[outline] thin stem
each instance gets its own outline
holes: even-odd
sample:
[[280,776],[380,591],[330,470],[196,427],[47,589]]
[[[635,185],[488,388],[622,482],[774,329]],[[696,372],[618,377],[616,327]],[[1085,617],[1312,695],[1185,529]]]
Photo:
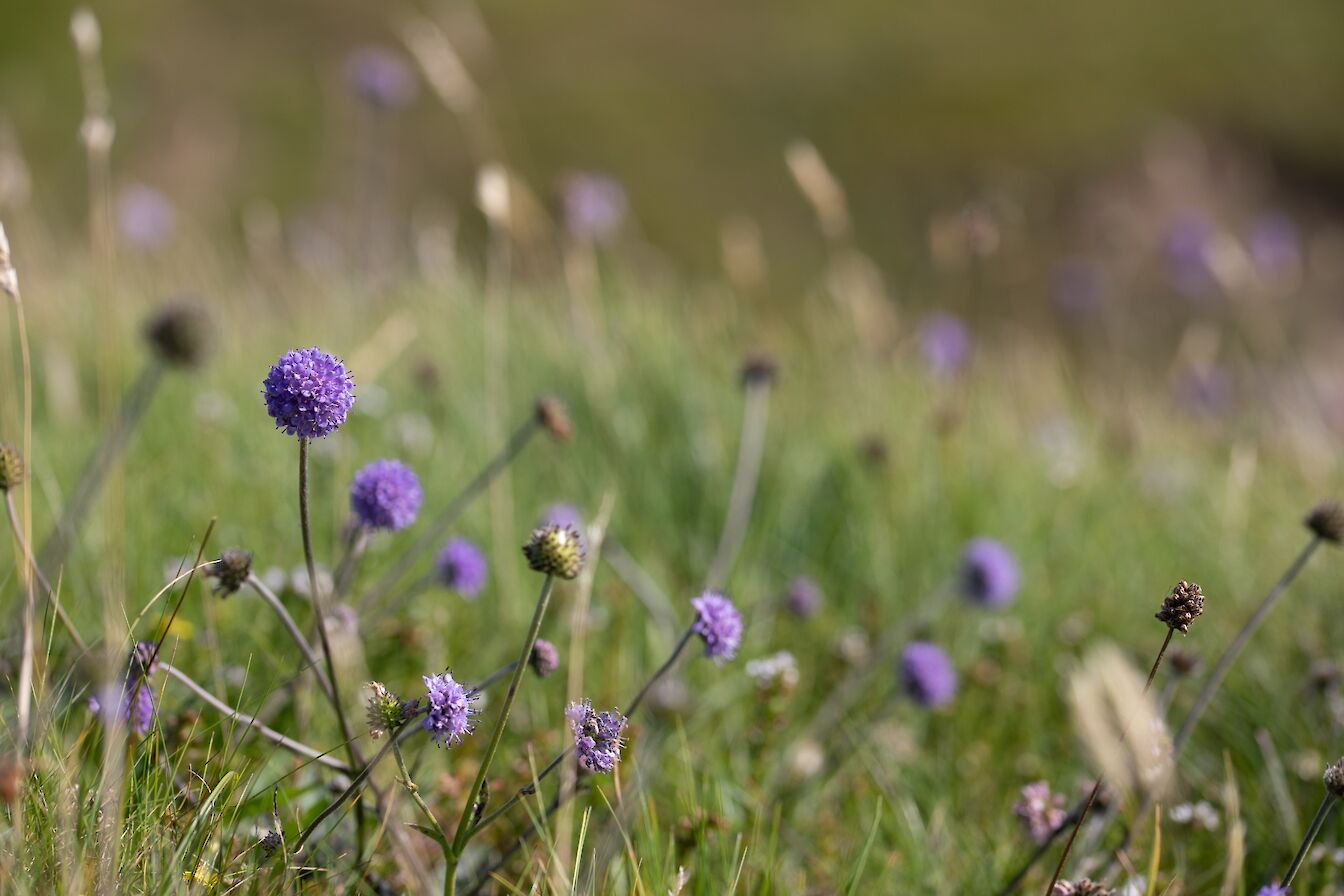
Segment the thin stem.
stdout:
[[437,818],[430,809],[419,792],[419,788],[414,782],[406,764],[397,739],[393,738],[391,742],[395,759],[402,778],[401,782],[413,801],[430,824],[439,833],[442,845],[447,843],[447,836]]
[[351,768],[326,753],[317,750],[271,729],[252,716],[241,712],[214,695],[182,671],[161,659],[157,664],[166,674],[180,682],[202,700],[232,720],[241,722],[282,748],[345,774],[351,774]]
[[367,543],[369,533],[367,529],[352,520],[343,542],[342,554],[333,577],[334,587],[334,595],[338,597],[346,593],[358,562],[362,556]]
[[521,680],[538,636],[553,588],[554,577],[548,573],[543,581],[534,614],[518,660],[516,664],[496,722],[472,787],[467,791],[468,797],[458,822],[451,849],[453,856],[460,856],[463,848],[470,836],[475,807],[503,735],[511,708],[521,684]]
[[505,445],[444,509],[419,538],[402,553],[361,603],[361,611],[383,601],[402,576],[419,557],[436,546],[452,525],[466,509],[516,457],[540,427],[534,415],[514,431]]
[[694,624],[684,632],[666,661],[660,666],[644,685],[634,698],[627,706],[624,713],[628,717],[633,716],[651,689],[674,665],[695,633]]
[[23,534],[11,497],[7,492],[5,496],[6,512],[17,544],[33,573],[34,577],[42,587],[63,627],[80,652],[87,652],[88,647],[76,629],[72,620],[62,605],[57,594],[33,556],[31,549]]
[[[1104,782],[1103,776],[1099,775],[1081,812],[1079,813],[1064,847],[1050,883],[1045,892],[1046,896],[1051,896],[1058,881],[1061,876],[1071,850],[1083,823],[1096,801]],[[1143,691],[1146,696],[1150,689],[1175,631],[1174,627],[1168,626],[1165,638],[1148,675]],[[1130,723],[1128,721],[1119,738],[1122,745],[1127,736]]]
[[[376,766],[396,745],[403,729],[399,729],[388,733],[388,740],[360,770],[344,791],[340,794],[307,825],[297,839],[291,853],[298,854],[320,824],[356,793]],[[360,804],[357,800],[356,807]]]
[[746,388],[741,437],[735,472],[720,540],[706,577],[708,587],[717,588],[722,586],[732,566],[748,525],[758,479],[764,446],[770,388],[768,380],[750,383]]
[[275,613],[303,656],[307,664],[311,667],[328,699],[335,701],[334,690],[322,667],[322,663],[292,617],[274,592],[253,573],[248,573],[247,583],[268,605]]
[[1298,850],[1282,880],[1281,885],[1285,890],[1291,885],[1296,874],[1303,863],[1309,850],[1325,821],[1333,808],[1336,798],[1328,790],[1310,825]]

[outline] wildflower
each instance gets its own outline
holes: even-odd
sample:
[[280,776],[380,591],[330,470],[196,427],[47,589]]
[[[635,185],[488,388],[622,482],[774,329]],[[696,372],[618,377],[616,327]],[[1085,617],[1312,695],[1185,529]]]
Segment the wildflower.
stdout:
[[535,418],[538,424],[549,432],[556,440],[564,442],[571,438],[573,430],[572,424],[565,407],[559,399],[552,397],[544,397],[537,400],[535,407]]
[[585,559],[585,550],[579,535],[573,526],[550,524],[535,529],[522,550],[530,566],[534,571],[567,579],[575,579],[581,570]]
[[565,713],[573,733],[580,764],[586,770],[596,773],[610,773],[618,762],[623,744],[621,734],[627,722],[627,718],[617,711],[595,712],[590,701],[572,702]]
[[750,387],[762,385],[768,385],[774,382],[778,374],[778,365],[774,358],[768,354],[762,352],[749,355],[745,360],[741,369],[741,380],[744,387]]
[[213,593],[221,597],[227,597],[237,592],[246,583],[251,573],[252,553],[238,549],[228,549],[207,568],[207,576],[214,579]]
[[795,657],[791,652],[784,650],[769,656],[747,662],[744,671],[752,678],[757,688],[762,691],[777,691],[787,694],[795,688],[799,680],[799,671]]
[[1334,798],[1344,799],[1344,759],[1340,759],[1328,766],[1324,774],[1323,778],[1326,789]]
[[705,644],[704,655],[719,662],[733,659],[740,644],[743,626],[741,615],[729,599],[718,592],[707,591],[691,601],[697,615],[692,627],[693,631],[702,638]]
[[375,108],[387,109],[404,108],[413,102],[418,91],[418,86],[415,73],[399,54],[380,46],[365,46],[352,51],[346,59],[345,70],[347,82],[354,93]]
[[552,674],[558,669],[560,661],[558,649],[552,642],[538,638],[535,642],[529,658],[529,664],[538,677],[545,678]]
[[901,656],[901,675],[906,693],[919,704],[931,708],[942,706],[952,700],[957,688],[957,676],[950,660],[945,652],[935,645],[924,642],[913,642],[904,649]]
[[1051,896],[1114,896],[1115,891],[1087,878],[1083,878],[1075,882],[1059,881],[1054,886]]
[[1198,584],[1182,580],[1173,589],[1171,593],[1164,601],[1160,610],[1155,616],[1173,629],[1179,630],[1184,634],[1188,633],[1189,625],[1203,612],[1204,597]]
[[176,213],[169,199],[155,187],[136,182],[119,191],[115,204],[115,217],[118,229],[128,245],[141,252],[153,252],[164,247],[172,237],[176,224]]
[[395,460],[381,459],[368,464],[355,474],[350,491],[351,508],[360,524],[368,528],[395,531],[405,528],[415,521],[423,499],[423,493],[417,476],[407,465]]
[[419,707],[418,701],[402,701],[381,683],[375,681],[367,683],[372,693],[367,703],[367,717],[371,737],[377,739],[389,731],[395,731],[415,716]]
[[156,668],[156,645],[151,642],[139,642],[131,650],[126,672],[117,686],[105,690],[102,697],[91,697],[88,703],[89,711],[104,718],[105,723],[125,724],[139,737],[149,732],[153,726],[157,711],[155,695],[147,680]]
[[1262,887],[1257,891],[1256,896],[1288,896],[1290,889],[1275,882]]
[[484,587],[487,578],[488,564],[484,555],[477,546],[470,541],[462,538],[453,538],[445,542],[436,560],[435,572],[438,581],[446,587],[469,599],[477,596]]
[[921,324],[919,331],[920,350],[928,367],[936,374],[947,376],[955,374],[964,366],[970,351],[970,340],[969,333],[964,323],[954,315],[944,312],[937,312],[926,318]]
[[628,210],[628,201],[625,191],[617,181],[602,173],[582,172],[566,176],[562,185],[562,195],[565,227],[572,238],[586,243],[603,244],[613,239],[622,225]]
[[145,327],[145,336],[158,358],[167,364],[180,367],[196,367],[203,361],[209,349],[211,330],[210,320],[202,308],[186,303],[178,303],[164,307],[151,317]]
[[1012,601],[1018,591],[1020,582],[1020,572],[1012,552],[998,541],[984,537],[974,539],[968,543],[962,554],[960,577],[962,592],[973,601],[987,607],[1000,607]]
[[1306,526],[1318,537],[1336,544],[1344,543],[1344,506],[1337,501],[1327,500],[1320,503],[1313,509],[1304,521]]
[[470,694],[447,673],[424,677],[423,679],[428,691],[428,707],[423,726],[437,744],[451,746],[461,742],[472,730],[470,717],[475,711],[476,695]]
[[586,538],[586,524],[581,511],[574,505],[564,502],[560,502],[547,506],[539,517],[537,525],[542,526],[554,525],[569,526],[579,533],[580,544],[586,552],[587,545]]
[[282,836],[278,831],[272,830],[267,830],[258,843],[263,859],[269,859],[282,845]]
[[784,596],[784,603],[787,609],[795,616],[801,618],[807,618],[815,614],[820,605],[823,596],[820,588],[814,580],[804,576],[799,576],[792,580],[786,588]]
[[23,483],[26,470],[22,458],[14,447],[7,443],[0,443],[0,492],[7,492]]
[[1047,782],[1043,780],[1027,784],[1021,788],[1019,801],[1014,805],[1013,810],[1032,841],[1037,844],[1042,844],[1063,824],[1067,816],[1064,806],[1064,796],[1053,792]]
[[315,348],[290,350],[280,357],[263,382],[263,392],[269,414],[286,434],[308,439],[330,435],[342,426],[355,400],[353,376],[339,359]]

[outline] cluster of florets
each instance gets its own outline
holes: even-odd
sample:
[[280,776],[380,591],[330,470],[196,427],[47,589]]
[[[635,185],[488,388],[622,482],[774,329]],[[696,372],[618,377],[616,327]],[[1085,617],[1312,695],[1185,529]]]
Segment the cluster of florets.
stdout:
[[207,569],[207,576],[214,579],[213,592],[220,597],[228,597],[241,589],[250,576],[253,557],[251,553],[240,549],[230,549],[223,552]]
[[368,464],[356,473],[351,485],[350,504],[356,519],[364,528],[396,531],[408,527],[415,521],[423,500],[423,493],[417,476],[408,466],[396,460],[381,459]]
[[1013,809],[1029,838],[1037,844],[1045,843],[1064,822],[1066,817],[1063,795],[1053,792],[1048,782],[1043,780],[1028,784],[1022,787],[1019,798]]
[[329,436],[342,426],[355,401],[353,376],[339,359],[314,347],[288,351],[280,357],[263,382],[263,392],[268,412],[278,428],[303,440]]
[[550,641],[538,638],[535,642],[529,658],[529,665],[538,677],[545,678],[557,671],[560,663],[559,649]]
[[704,655],[719,662],[733,659],[741,641],[743,626],[741,615],[729,599],[716,591],[707,591],[691,601],[697,615],[692,627],[693,632],[703,640],[705,646]]
[[397,731],[419,713],[419,700],[404,701],[400,699],[380,682],[373,681],[368,683],[371,695],[366,705],[368,723],[371,737],[378,739],[385,733]]
[[157,666],[157,645],[151,642],[139,642],[131,649],[126,670],[117,684],[104,690],[100,696],[91,697],[88,705],[91,712],[102,717],[105,723],[125,725],[138,736],[145,736],[153,726],[157,711],[156,697],[148,680]]
[[477,545],[463,538],[451,538],[444,544],[436,560],[435,571],[437,580],[445,587],[469,599],[477,597],[485,586],[488,572],[488,561]]
[[1172,590],[1155,617],[1173,629],[1178,630],[1184,634],[1188,632],[1190,624],[1204,611],[1204,596],[1198,584],[1182,580]]
[[588,700],[570,703],[566,713],[574,738],[580,765],[592,773],[610,773],[615,767],[620,758],[623,741],[621,736],[627,722],[627,718],[616,710],[596,712]]
[[522,550],[531,568],[535,571],[565,579],[575,579],[582,568],[586,554],[580,535],[572,526],[552,523],[538,527]]
[[461,742],[472,731],[471,716],[475,714],[478,696],[468,691],[447,672],[440,674],[422,677],[427,688],[426,713],[422,725],[437,745],[451,746]]

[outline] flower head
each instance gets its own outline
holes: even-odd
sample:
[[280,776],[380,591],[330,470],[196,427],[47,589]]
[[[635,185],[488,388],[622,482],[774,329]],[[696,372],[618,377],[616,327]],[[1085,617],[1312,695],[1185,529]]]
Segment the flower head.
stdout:
[[534,410],[536,423],[548,431],[555,439],[562,442],[567,441],[572,437],[573,427],[564,404],[558,399],[553,397],[544,397],[537,400]]
[[1344,799],[1344,759],[1340,759],[1328,766],[1325,771],[1323,779],[1327,791],[1336,798]]
[[522,550],[530,566],[534,571],[567,579],[576,578],[581,570],[585,559],[585,549],[578,532],[572,526],[550,524],[536,528]]
[[227,549],[207,568],[207,576],[215,580],[212,592],[221,597],[227,597],[239,591],[251,574],[252,553],[239,549]]
[[436,744],[451,746],[461,742],[472,730],[470,718],[475,712],[476,695],[470,694],[447,673],[422,677],[428,691],[428,709],[422,725]]
[[1290,888],[1283,886],[1276,882],[1265,885],[1257,891],[1256,896],[1287,896],[1291,892]]
[[1054,793],[1047,782],[1043,780],[1025,785],[1021,790],[1019,799],[1012,809],[1032,841],[1039,845],[1046,842],[1063,823],[1066,817],[1063,794]]
[[715,591],[707,591],[691,601],[697,615],[692,627],[693,631],[702,638],[705,644],[704,655],[720,662],[733,659],[741,641],[743,626],[741,614],[727,597]]
[[747,356],[742,365],[740,375],[743,386],[748,388],[760,386],[768,386],[774,382],[778,374],[778,364],[772,355],[762,352],[758,352]]
[[1173,589],[1169,596],[1164,601],[1159,611],[1155,614],[1156,618],[1165,623],[1171,628],[1187,634],[1190,624],[1203,612],[1204,596],[1198,584],[1182,580]]
[[1318,537],[1336,544],[1344,543],[1344,506],[1337,501],[1327,500],[1320,503],[1314,508],[1304,521],[1306,526]]
[[919,331],[920,350],[928,367],[936,374],[947,376],[957,373],[964,365],[970,353],[970,336],[965,324],[957,317],[944,311],[930,315],[922,322]]
[[1084,877],[1076,882],[1060,881],[1055,884],[1052,890],[1051,896],[1114,896],[1114,891],[1101,884]]
[[25,478],[26,469],[21,456],[13,446],[7,443],[0,443],[0,492],[6,492],[22,484]]
[[416,715],[419,705],[418,701],[402,701],[380,682],[368,682],[371,694],[366,706],[370,735],[376,740],[389,731],[395,731]]
[[452,538],[445,543],[436,560],[435,572],[440,583],[468,599],[478,596],[486,583],[488,568],[487,559],[475,544],[463,538]]
[[277,428],[304,439],[323,437],[335,432],[343,425],[355,400],[353,376],[339,359],[315,348],[290,350],[280,357],[263,382],[263,392],[268,412],[275,421]]
[[207,315],[200,307],[187,303],[176,303],[163,308],[151,317],[145,327],[145,336],[157,357],[167,364],[179,367],[195,367],[204,360],[210,346],[211,324]]
[[529,664],[538,677],[545,678],[552,674],[559,668],[560,660],[558,648],[550,641],[538,638],[535,642],[529,658]]
[[151,642],[139,642],[131,649],[126,670],[118,684],[105,690],[101,695],[90,698],[88,705],[91,712],[102,717],[105,723],[125,725],[138,736],[144,736],[153,726],[157,711],[157,704],[153,690],[147,680],[156,667],[156,645]]
[[938,646],[924,642],[913,642],[904,649],[901,656],[901,677],[906,693],[919,704],[931,708],[939,707],[951,701],[957,691],[957,675],[947,654]]
[[794,615],[800,618],[806,618],[814,615],[822,602],[823,596],[820,588],[814,580],[805,576],[799,576],[791,581],[785,590],[784,601],[786,608]]
[[398,53],[380,46],[365,46],[352,51],[347,58],[345,66],[347,81],[352,91],[373,107],[390,109],[408,106],[416,97],[418,86],[414,71]]
[[423,499],[423,493],[417,476],[407,465],[395,460],[381,459],[368,464],[356,473],[352,482],[350,494],[351,509],[361,525],[372,529],[401,530],[415,521]]
[[575,739],[576,748],[581,766],[592,773],[610,773],[618,762],[623,744],[621,734],[627,722],[627,718],[617,711],[595,712],[590,700],[571,703],[565,712]]
[[628,210],[628,201],[625,191],[617,181],[604,174],[584,172],[569,175],[562,184],[565,228],[571,236],[579,241],[600,244],[610,241],[619,231]]
[[176,213],[169,199],[156,188],[142,183],[129,185],[120,191],[115,201],[115,216],[118,228],[122,236],[131,247],[142,252],[152,252],[165,246],[172,237],[176,224]]
[[988,607],[999,607],[1010,603],[1016,595],[1020,584],[1020,573],[1014,554],[1005,546],[996,540],[982,537],[974,539],[966,545],[961,558],[960,579],[961,590],[970,600]]

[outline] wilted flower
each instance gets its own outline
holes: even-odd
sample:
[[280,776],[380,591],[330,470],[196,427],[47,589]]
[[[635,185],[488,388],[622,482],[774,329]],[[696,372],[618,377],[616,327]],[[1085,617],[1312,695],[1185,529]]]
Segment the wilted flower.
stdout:
[[1340,759],[1328,766],[1325,771],[1323,779],[1327,791],[1333,796],[1340,799],[1344,799],[1344,759]]
[[351,509],[361,525],[372,529],[401,530],[415,521],[423,499],[423,493],[417,476],[409,467],[397,460],[381,459],[368,464],[356,473],[352,482],[350,494]]
[[573,733],[580,764],[584,768],[593,773],[610,773],[618,762],[623,744],[621,735],[628,719],[617,711],[595,712],[590,701],[572,702],[565,713]]
[[1011,551],[999,541],[984,537],[974,539],[966,545],[962,555],[960,577],[962,591],[970,599],[985,606],[994,607],[1002,606],[1012,601],[1018,591],[1020,580],[1019,568]]
[[435,570],[438,581],[446,587],[469,599],[477,596],[484,587],[487,578],[488,564],[485,556],[475,544],[463,538],[452,538],[445,543],[437,558]]
[[1012,809],[1032,841],[1038,844],[1044,843],[1064,822],[1067,814],[1064,809],[1064,796],[1053,792],[1047,782],[1043,780],[1023,786],[1020,792],[1020,797]]
[[461,742],[472,730],[470,718],[475,712],[476,695],[470,694],[448,673],[422,677],[428,690],[426,715],[422,724],[436,744],[443,746],[451,746]]
[[919,334],[920,349],[926,363],[934,373],[942,375],[954,375],[964,366],[970,351],[970,335],[965,325],[957,316],[944,312],[937,312],[928,316],[920,325]]
[[223,552],[207,569],[207,576],[215,580],[212,592],[221,597],[227,597],[237,592],[247,581],[251,573],[252,553],[238,549],[230,549]]
[[902,651],[900,667],[902,683],[908,696],[925,707],[934,708],[944,705],[952,700],[957,690],[957,675],[947,654],[938,646],[925,642],[912,642]]
[[355,401],[353,376],[339,359],[314,347],[289,351],[282,355],[264,380],[263,389],[268,412],[276,422],[277,428],[304,439],[324,437],[340,429]]
[[522,550],[532,570],[570,580],[577,577],[582,568],[585,557],[585,550],[577,531],[571,527],[552,524],[536,528]]
[[552,674],[559,668],[560,658],[558,649],[552,642],[539,638],[535,642],[529,658],[529,664],[538,677],[545,678]]
[[1204,597],[1198,584],[1182,580],[1172,590],[1155,616],[1172,628],[1187,634],[1190,624],[1203,612]]
[[395,731],[415,716],[418,710],[418,701],[402,701],[381,683],[376,681],[367,683],[372,693],[366,705],[368,723],[371,737],[377,739],[389,731]]
[[150,252],[160,249],[172,238],[176,223],[176,214],[171,203],[159,190],[145,184],[136,183],[123,188],[118,195],[115,204],[115,216],[118,228],[122,236],[131,247],[141,251]]
[[7,443],[0,443],[0,492],[6,492],[21,485],[25,477],[25,466],[19,453],[13,446]]
[[786,588],[784,596],[784,603],[787,609],[794,615],[800,618],[806,618],[814,615],[821,603],[823,596],[820,588],[814,580],[805,576],[799,576],[792,580]]
[[590,172],[579,172],[566,177],[562,186],[565,228],[572,237],[582,241],[600,244],[608,242],[617,234],[628,211],[628,201],[625,191],[617,181],[607,175]]
[[180,303],[167,306],[156,313],[148,322],[145,329],[145,335],[158,358],[171,365],[182,367],[193,367],[200,364],[208,352],[211,333],[210,319],[201,308],[191,304]]
[[418,85],[415,73],[399,54],[384,47],[371,45],[358,48],[351,52],[346,60],[345,71],[348,84],[357,95],[371,105],[380,108],[401,108],[409,105],[416,97]]
[[727,597],[715,591],[707,591],[690,601],[697,614],[692,629],[705,643],[704,655],[719,662],[733,659],[740,644],[743,627],[741,614]]

